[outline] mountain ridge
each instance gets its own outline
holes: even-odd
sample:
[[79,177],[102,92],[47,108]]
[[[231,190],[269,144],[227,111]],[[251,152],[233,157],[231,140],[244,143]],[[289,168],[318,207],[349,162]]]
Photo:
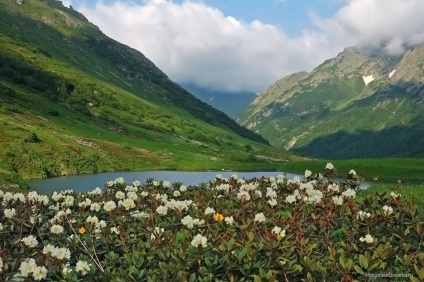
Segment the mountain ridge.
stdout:
[[[420,45],[410,49],[400,56],[390,56],[374,49],[347,48],[335,57],[324,62],[308,73],[299,73],[286,76],[273,84],[253,102],[249,108],[237,118],[237,121],[268,139],[272,145],[285,148],[307,156],[323,158],[349,158],[399,156],[413,156],[417,154],[423,155],[424,141],[420,138],[416,139],[423,131],[413,120],[421,120],[423,113],[421,106],[423,99],[423,78],[424,46]],[[378,132],[391,127],[397,130],[391,130],[394,142],[389,146],[379,146],[384,142]],[[356,137],[360,131],[376,133],[372,135],[363,133],[368,138],[376,138],[377,142],[373,142],[372,149],[362,150],[369,147],[370,140],[358,141]],[[348,132],[355,141],[355,149],[349,143],[349,138],[340,138],[342,132]],[[335,144],[338,150],[334,151],[321,150],[325,144]],[[402,143],[407,143],[412,139],[416,140],[410,149],[398,145]],[[402,149],[396,152],[396,146]]]

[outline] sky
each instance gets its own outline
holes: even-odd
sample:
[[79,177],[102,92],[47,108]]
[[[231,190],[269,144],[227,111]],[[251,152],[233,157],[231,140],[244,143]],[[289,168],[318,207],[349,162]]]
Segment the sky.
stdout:
[[424,0],[173,0],[63,0],[63,5],[72,7],[85,15],[87,19],[96,25],[108,36],[141,52],[174,81],[178,83],[189,83],[212,90],[232,92],[245,91],[259,93],[264,91],[273,83],[287,75],[300,71],[310,71],[326,60],[334,57],[345,48],[354,46],[377,47],[389,54],[399,54],[416,45],[424,43]]

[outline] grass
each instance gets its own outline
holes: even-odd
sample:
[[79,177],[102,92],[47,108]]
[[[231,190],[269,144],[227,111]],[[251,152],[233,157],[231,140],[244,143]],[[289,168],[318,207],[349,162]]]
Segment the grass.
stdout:
[[420,158],[380,158],[376,159],[363,159],[341,160],[304,160],[282,163],[278,168],[290,172],[303,173],[306,168],[312,171],[321,171],[329,161],[335,166],[337,172],[343,179],[350,170],[350,169],[354,169],[357,173],[367,181],[373,182],[376,177],[379,182],[396,184],[400,179],[402,183],[416,183],[414,184],[424,183],[424,159]]
[[383,193],[381,192],[389,193],[393,192],[397,194],[401,194],[402,199],[411,201],[417,206],[420,216],[424,219],[424,184],[406,184],[402,183],[396,184],[382,184],[380,183],[371,185],[367,190],[360,192],[359,197],[371,196],[375,196],[376,193]]

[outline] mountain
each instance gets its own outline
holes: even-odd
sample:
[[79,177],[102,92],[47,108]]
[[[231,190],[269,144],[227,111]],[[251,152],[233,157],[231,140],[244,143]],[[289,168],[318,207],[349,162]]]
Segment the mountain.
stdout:
[[13,174],[27,178],[34,178],[129,169],[210,169],[233,168],[256,165],[273,167],[270,160],[293,158],[290,154],[278,151],[268,145],[266,140],[259,135],[239,125],[228,116],[201,101],[172,81],[143,54],[106,36],[80,13],[70,8],[64,7],[60,1],[46,0],[0,0],[0,179],[11,179]]
[[187,83],[182,83],[181,86],[195,96],[204,102],[213,107],[223,112],[229,116],[234,119],[245,110],[246,110],[253,101],[257,96],[255,93],[246,91],[234,92],[216,91],[205,88],[199,87],[195,85]]
[[410,49],[398,56],[390,56],[377,49],[347,48],[335,57],[324,62],[309,73],[302,72],[289,75],[276,82],[254,100],[247,110],[238,116],[237,121],[268,139],[271,144],[308,156],[333,159],[408,156],[424,156],[424,85],[424,46],[420,45]]

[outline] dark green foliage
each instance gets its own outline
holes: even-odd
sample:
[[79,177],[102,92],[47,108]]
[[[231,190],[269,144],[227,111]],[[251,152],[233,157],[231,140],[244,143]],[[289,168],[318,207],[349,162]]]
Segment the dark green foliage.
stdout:
[[34,133],[31,133],[24,141],[28,143],[37,143],[41,142],[41,141],[38,136]]

